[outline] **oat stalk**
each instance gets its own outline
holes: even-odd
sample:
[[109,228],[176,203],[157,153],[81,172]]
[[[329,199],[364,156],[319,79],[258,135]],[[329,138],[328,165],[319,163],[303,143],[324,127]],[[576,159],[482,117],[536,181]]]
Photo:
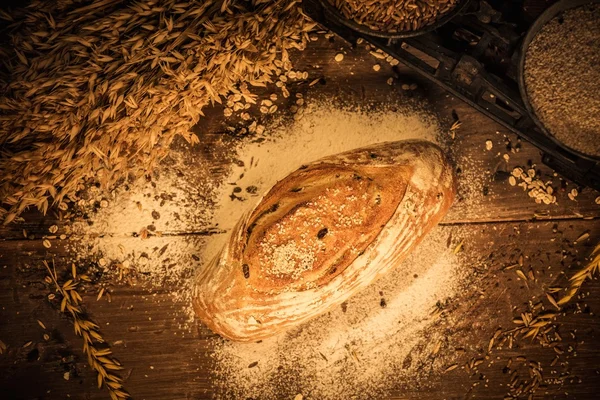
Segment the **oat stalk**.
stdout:
[[112,356],[112,352],[99,331],[99,326],[88,318],[83,308],[82,298],[77,290],[82,281],[89,282],[90,278],[84,274],[78,275],[74,263],[71,269],[71,279],[59,285],[57,273],[53,262],[52,268],[44,259],[44,265],[49,273],[46,282],[55,284],[56,290],[62,297],[60,308],[61,312],[71,316],[73,320],[75,333],[83,338],[83,351],[86,355],[90,366],[97,372],[97,381],[99,389],[104,385],[108,391],[112,400],[128,399],[130,396],[123,387],[123,380],[115,372],[123,369],[120,363]]
[[251,87],[266,87],[277,76],[292,69],[289,53],[292,49],[304,49],[316,24],[302,15],[300,0],[209,0],[201,1],[157,0],[134,2],[114,0],[75,2],[68,0],[48,2],[34,0],[26,7],[0,13],[0,18],[6,25],[7,45],[0,45],[0,222],[10,223],[28,208],[36,208],[44,213],[52,206],[64,207],[77,200],[76,193],[86,184],[97,182],[107,191],[128,174],[139,177],[150,173],[160,160],[167,156],[171,143],[179,136],[193,145],[201,140],[191,129],[203,115],[203,109],[217,103],[224,103],[231,94],[247,105],[255,104],[257,96]]

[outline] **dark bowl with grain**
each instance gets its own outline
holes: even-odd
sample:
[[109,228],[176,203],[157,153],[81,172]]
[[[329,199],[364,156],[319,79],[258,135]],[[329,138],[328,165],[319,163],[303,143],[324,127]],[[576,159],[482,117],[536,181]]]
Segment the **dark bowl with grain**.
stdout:
[[544,11],[529,29],[522,43],[518,66],[519,70],[518,79],[520,93],[527,111],[540,130],[558,146],[568,149],[578,156],[593,161],[600,161],[600,79],[600,0],[561,0]]
[[438,14],[434,21],[423,26],[413,29],[409,29],[397,31],[379,30],[374,29],[364,24],[358,23],[344,15],[332,2],[333,0],[319,0],[319,2],[327,13],[337,22],[357,32],[370,36],[388,39],[398,39],[418,36],[436,29],[443,25],[463,11],[471,0],[457,0],[452,8],[445,12]]

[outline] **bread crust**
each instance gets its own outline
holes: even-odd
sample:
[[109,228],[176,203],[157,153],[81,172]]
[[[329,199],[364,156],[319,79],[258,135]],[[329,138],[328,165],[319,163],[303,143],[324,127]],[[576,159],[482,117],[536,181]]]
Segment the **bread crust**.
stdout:
[[253,341],[263,339],[298,325],[331,309],[391,270],[403,260],[433,226],[441,220],[451,205],[455,195],[455,180],[452,168],[439,146],[425,141],[411,140],[383,143],[330,156],[303,166],[274,185],[253,210],[242,218],[234,228],[226,245],[216,257],[198,273],[194,287],[193,306],[198,317],[214,332],[234,341]]

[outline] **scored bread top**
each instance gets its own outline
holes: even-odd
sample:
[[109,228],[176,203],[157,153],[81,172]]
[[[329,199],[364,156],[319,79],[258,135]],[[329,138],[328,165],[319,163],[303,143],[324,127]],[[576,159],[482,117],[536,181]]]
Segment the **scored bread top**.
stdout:
[[423,237],[443,216],[452,203],[455,189],[452,169],[439,147],[423,140],[384,143],[331,156],[301,167],[273,186],[252,211],[238,222],[223,250],[199,273],[194,290],[194,306],[197,314],[213,331],[231,339],[245,341],[262,339],[301,323],[330,309],[396,266]]
[[248,284],[264,292],[275,290],[300,290],[325,285],[343,271],[374,239],[393,214],[406,189],[406,182],[397,181],[389,167],[349,166],[337,166],[333,164],[317,164],[295,171],[271,190],[261,202],[261,207],[254,210],[248,220],[244,241],[240,243],[242,268],[239,272],[248,276]]

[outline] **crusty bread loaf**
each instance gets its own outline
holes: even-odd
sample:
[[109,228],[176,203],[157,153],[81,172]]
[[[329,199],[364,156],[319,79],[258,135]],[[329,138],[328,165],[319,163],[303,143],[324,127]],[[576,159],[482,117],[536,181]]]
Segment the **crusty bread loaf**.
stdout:
[[194,289],[194,307],[199,318],[215,332],[229,339],[241,341],[259,340],[300,324],[331,309],[399,264],[432,227],[445,215],[454,198],[455,186],[453,171],[439,147],[426,141],[402,141],[384,143],[331,156],[301,167],[276,184],[252,211],[239,221],[225,247],[199,274]]

